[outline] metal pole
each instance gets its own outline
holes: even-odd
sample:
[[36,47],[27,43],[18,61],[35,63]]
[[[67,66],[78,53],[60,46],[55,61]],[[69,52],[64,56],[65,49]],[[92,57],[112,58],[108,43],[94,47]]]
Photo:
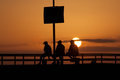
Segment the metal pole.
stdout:
[[53,0],[53,7],[55,7],[55,0]]
[[[55,23],[53,23],[53,54],[55,54]],[[53,0],[53,9],[55,6],[55,0]]]
[[53,55],[55,52],[55,23],[53,23]]

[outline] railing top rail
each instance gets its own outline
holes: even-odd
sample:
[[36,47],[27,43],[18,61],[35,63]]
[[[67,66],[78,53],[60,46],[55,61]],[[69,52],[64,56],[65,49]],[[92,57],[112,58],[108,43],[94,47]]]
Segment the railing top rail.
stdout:
[[0,54],[0,56],[41,56],[43,54]]
[[[113,54],[109,53],[81,53],[77,56],[120,56],[120,54],[115,54],[111,53]],[[41,56],[43,54],[0,54],[0,56]],[[65,54],[65,56],[66,56],[66,55]]]
[[79,56],[120,56],[120,54],[113,54],[109,53],[111,54],[107,53],[103,53],[99,54],[101,53],[97,54],[93,53],[94,54],[79,54]]

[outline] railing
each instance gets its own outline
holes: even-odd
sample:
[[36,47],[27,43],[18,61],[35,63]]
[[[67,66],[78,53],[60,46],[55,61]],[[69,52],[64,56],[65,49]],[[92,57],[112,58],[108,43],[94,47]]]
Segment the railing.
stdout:
[[[109,53],[105,54],[94,54],[88,53],[90,54],[81,54],[77,56],[75,56],[77,57],[73,59],[69,58],[64,58],[68,56],[64,56],[63,61],[63,62],[67,61],[71,62],[75,62],[75,64],[87,64],[89,61],[89,64],[105,64],[103,63],[109,64],[107,63],[114,64],[120,64],[120,54],[107,54]],[[13,62],[15,63],[9,65],[17,65],[17,62],[22,62],[21,66],[22,65],[26,65],[25,62],[33,62],[33,65],[37,65],[39,64],[41,59],[39,58],[41,58],[41,54],[0,54],[0,65],[7,65],[3,63],[8,62]],[[47,62],[50,61],[54,61],[54,60],[51,56],[51,59],[45,59],[43,60]],[[57,60],[56,58],[56,61],[60,61],[59,57]]]

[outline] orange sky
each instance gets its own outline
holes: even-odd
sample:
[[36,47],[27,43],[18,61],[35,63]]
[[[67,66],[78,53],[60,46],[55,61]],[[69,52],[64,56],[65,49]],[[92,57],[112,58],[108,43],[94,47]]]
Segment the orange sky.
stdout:
[[[43,11],[44,7],[51,6],[52,6],[52,0],[0,0],[0,52],[11,51],[16,51],[14,50],[20,51],[25,50],[30,51],[28,50],[37,51],[42,51],[43,47],[43,44],[40,44],[46,40],[50,42],[52,42],[52,24],[44,24],[43,19]],[[65,6],[65,23],[60,24],[56,24],[56,40],[69,40],[73,38],[74,37],[78,37],[82,39],[113,39],[120,40],[120,0],[56,0],[56,5],[59,6]],[[120,47],[120,43],[119,42],[113,43],[100,43],[102,44],[95,43],[83,42],[83,47],[94,46],[99,46],[116,47]],[[66,43],[65,45],[67,50],[69,45]]]

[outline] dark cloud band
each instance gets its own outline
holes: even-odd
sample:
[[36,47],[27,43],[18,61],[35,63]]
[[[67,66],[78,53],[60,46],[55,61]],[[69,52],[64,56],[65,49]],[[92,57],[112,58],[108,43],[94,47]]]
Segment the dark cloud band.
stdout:
[[2,48],[6,47],[4,48],[9,47],[17,47],[24,46],[28,46],[28,44],[7,44],[3,45],[4,44],[0,45],[1,49]]
[[[117,42],[117,40],[111,39],[80,39],[80,41],[92,42],[97,43],[113,43]],[[66,41],[62,41],[65,43],[70,42],[70,40],[64,40]]]
[[109,47],[103,46],[99,47],[97,46],[95,47],[80,47],[79,51],[80,49],[80,52],[120,52],[120,47]]
[[117,40],[111,39],[82,39],[82,41],[85,41],[98,43],[112,43],[117,42]]

